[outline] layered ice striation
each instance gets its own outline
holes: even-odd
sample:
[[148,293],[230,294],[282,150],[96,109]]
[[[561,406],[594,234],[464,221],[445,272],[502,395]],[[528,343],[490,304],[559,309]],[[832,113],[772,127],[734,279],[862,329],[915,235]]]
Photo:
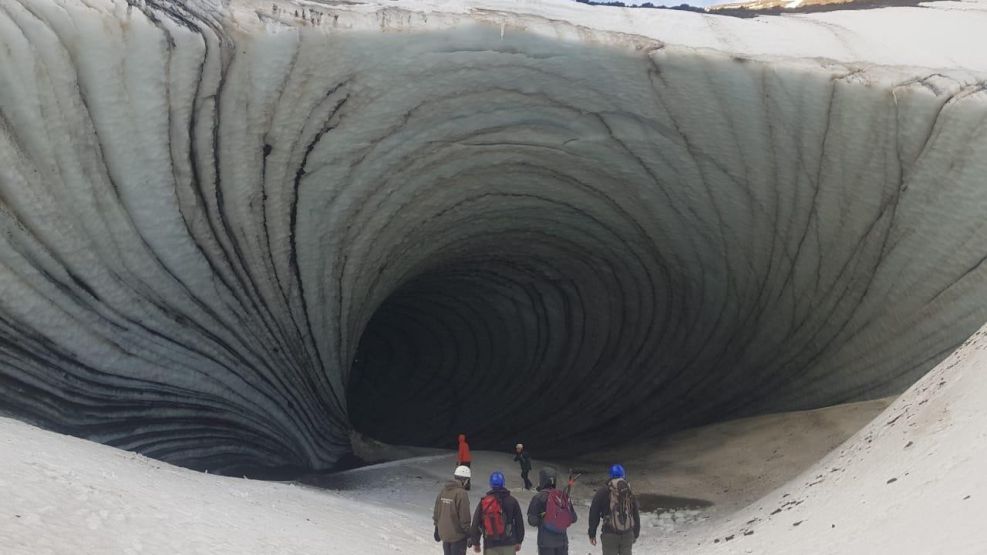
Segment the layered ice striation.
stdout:
[[[443,445],[463,431],[481,448],[522,437],[545,453],[562,453],[742,415],[809,407],[892,394],[906,388],[987,320],[987,132],[983,70],[951,57],[934,70],[905,67],[910,56],[887,46],[864,64],[853,47],[828,47],[832,37],[871,45],[866,31],[832,31],[827,16],[745,20],[681,13],[637,11],[621,30],[627,12],[558,2],[354,3],[7,0],[0,7],[0,410],[44,426],[188,466],[226,472],[263,467],[329,468],[348,452],[351,428],[390,442]],[[933,32],[942,10],[882,10],[922,18]],[[830,32],[816,47],[798,40]]]

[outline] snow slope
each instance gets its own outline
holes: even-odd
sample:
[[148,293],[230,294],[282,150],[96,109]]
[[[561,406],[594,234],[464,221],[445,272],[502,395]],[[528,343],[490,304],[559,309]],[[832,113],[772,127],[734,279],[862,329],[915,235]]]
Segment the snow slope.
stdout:
[[430,536],[422,533],[422,524],[430,518],[290,484],[260,482],[194,472],[116,449],[44,431],[4,418],[0,426],[0,551],[6,554],[83,553],[343,553],[426,552]]
[[987,507],[987,326],[890,405],[886,411],[841,446],[798,477],[738,513],[706,535],[697,551],[732,553],[784,553],[796,546],[799,553],[897,553],[970,555],[987,553],[987,528],[982,524]]

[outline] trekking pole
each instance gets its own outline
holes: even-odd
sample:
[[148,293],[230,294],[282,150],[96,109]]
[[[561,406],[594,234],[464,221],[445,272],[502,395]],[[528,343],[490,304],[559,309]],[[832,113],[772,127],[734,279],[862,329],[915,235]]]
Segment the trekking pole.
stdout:
[[571,468],[569,471],[569,476],[565,492],[568,497],[571,493],[571,489],[575,482],[583,473],[575,473]]

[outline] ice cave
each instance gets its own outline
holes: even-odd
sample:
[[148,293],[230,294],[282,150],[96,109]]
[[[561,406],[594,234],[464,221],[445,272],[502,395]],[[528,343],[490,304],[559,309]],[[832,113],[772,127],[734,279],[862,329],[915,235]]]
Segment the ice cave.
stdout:
[[467,429],[475,449],[500,449],[522,435],[545,456],[565,457],[742,417],[810,409],[901,394],[987,323],[987,59],[987,5],[981,2],[940,2],[910,7],[745,19],[665,10],[605,8],[561,0],[371,0],[352,2],[268,0],[3,0],[0,14],[0,415],[186,467],[230,476],[276,469],[329,470],[350,454],[353,432],[392,444],[437,448]]

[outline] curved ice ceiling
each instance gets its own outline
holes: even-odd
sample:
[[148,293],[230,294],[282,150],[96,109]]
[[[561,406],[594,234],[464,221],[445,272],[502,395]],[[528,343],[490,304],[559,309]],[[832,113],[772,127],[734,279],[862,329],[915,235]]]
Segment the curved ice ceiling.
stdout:
[[26,420],[189,466],[231,471],[248,467],[330,467],[347,451],[351,426],[390,442],[436,444],[465,430],[481,448],[522,437],[545,452],[570,450],[754,412],[811,407],[901,391],[987,320],[987,232],[982,223],[987,204],[987,100],[982,79],[970,71],[902,69],[824,60],[771,59],[683,47],[549,19],[527,28],[523,17],[482,12],[446,15],[366,5],[312,7],[287,4],[19,0],[0,6],[0,409]]

